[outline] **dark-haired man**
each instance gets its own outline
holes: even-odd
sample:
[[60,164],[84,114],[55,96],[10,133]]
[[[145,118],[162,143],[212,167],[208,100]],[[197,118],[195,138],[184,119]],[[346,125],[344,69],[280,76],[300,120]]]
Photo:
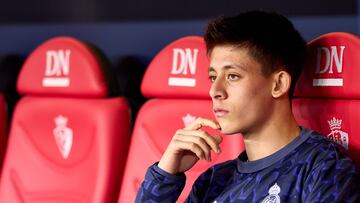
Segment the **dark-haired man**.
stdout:
[[213,109],[217,122],[204,118],[198,119],[189,126],[176,132],[159,162],[150,167],[136,199],[137,202],[175,202],[180,194],[185,183],[184,172],[188,170],[200,159],[211,161],[210,150],[221,153],[219,145],[223,139],[219,136],[210,136],[200,129],[203,125],[218,129],[225,134],[242,133],[245,144],[245,150],[237,159],[218,164],[210,168],[197,179],[186,202],[274,202],[355,202],[359,195],[359,175],[352,161],[341,147],[315,132],[298,125],[293,116],[290,103],[290,98],[305,58],[306,43],[288,19],[278,14],[260,11],[251,11],[227,18],[222,17],[209,22],[204,37],[210,58],[209,77],[212,83],[210,93],[213,103]]

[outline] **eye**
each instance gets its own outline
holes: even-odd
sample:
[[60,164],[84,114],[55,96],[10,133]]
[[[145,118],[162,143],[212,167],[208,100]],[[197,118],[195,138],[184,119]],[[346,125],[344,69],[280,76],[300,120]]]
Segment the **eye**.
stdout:
[[216,80],[216,76],[211,75],[210,74],[209,79],[212,83]]
[[240,77],[240,76],[233,74],[229,74],[227,77],[230,81],[234,81],[239,79]]

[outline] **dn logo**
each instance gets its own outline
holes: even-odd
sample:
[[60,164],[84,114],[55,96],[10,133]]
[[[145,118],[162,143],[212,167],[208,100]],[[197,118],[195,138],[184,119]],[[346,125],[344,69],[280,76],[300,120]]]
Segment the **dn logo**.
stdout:
[[[317,55],[316,74],[331,74],[338,73],[342,73],[343,67],[343,55],[345,47],[346,46],[331,46],[330,48],[324,47],[319,47],[317,50]],[[313,86],[343,86],[343,79],[341,78],[336,78],[332,77],[330,78],[314,79],[313,82]]]
[[[175,48],[174,50],[173,48],[173,61],[172,65],[171,74],[177,77],[170,77],[168,81],[168,85],[171,86],[182,86],[193,87],[197,84],[195,78],[191,78],[191,74],[192,75],[195,75],[196,71],[196,68],[197,58],[199,50],[197,49],[192,49],[188,48],[184,49]],[[183,77],[178,77],[178,76],[182,76]],[[186,77],[186,76],[190,76],[190,77]]]
[[46,65],[45,76],[42,83],[44,87],[65,87],[69,86],[70,82],[68,76],[70,68],[69,63],[70,65],[70,57],[71,51],[69,50],[50,50],[46,52]]

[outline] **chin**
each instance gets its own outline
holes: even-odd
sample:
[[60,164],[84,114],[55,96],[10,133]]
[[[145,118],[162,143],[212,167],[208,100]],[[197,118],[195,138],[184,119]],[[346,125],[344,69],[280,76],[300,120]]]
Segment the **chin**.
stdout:
[[234,134],[239,133],[238,129],[236,128],[233,127],[235,126],[231,126],[223,122],[219,122],[219,124],[221,128],[221,133],[226,134]]
[[239,125],[239,123],[243,123],[245,121],[231,121],[223,119],[219,119],[217,120],[221,128],[221,133],[229,135],[232,134],[241,134],[245,132],[246,132],[246,127],[243,125]]

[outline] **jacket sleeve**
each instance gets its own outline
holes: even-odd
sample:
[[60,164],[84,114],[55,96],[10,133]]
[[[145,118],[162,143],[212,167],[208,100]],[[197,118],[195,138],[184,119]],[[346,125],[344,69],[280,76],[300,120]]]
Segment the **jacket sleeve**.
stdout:
[[305,183],[303,192],[302,196],[303,202],[327,202],[333,202],[331,203],[340,202],[344,202],[355,203],[360,201],[360,180],[359,173],[350,158],[341,154],[334,150],[332,150],[330,145],[326,157],[321,157],[322,161],[318,162],[308,177]]
[[150,202],[165,203],[169,203],[176,202],[182,191],[185,185],[186,177],[183,173],[176,175],[170,174],[159,168],[156,163],[148,168],[147,172],[139,190],[136,199],[136,203]]
[[209,189],[216,190],[221,186],[212,184],[212,180],[214,177],[214,167],[212,167],[200,175],[194,183],[192,187],[192,189],[185,202],[186,203],[194,203],[209,202],[213,202],[212,199],[213,199],[219,194],[209,192],[208,193]]

